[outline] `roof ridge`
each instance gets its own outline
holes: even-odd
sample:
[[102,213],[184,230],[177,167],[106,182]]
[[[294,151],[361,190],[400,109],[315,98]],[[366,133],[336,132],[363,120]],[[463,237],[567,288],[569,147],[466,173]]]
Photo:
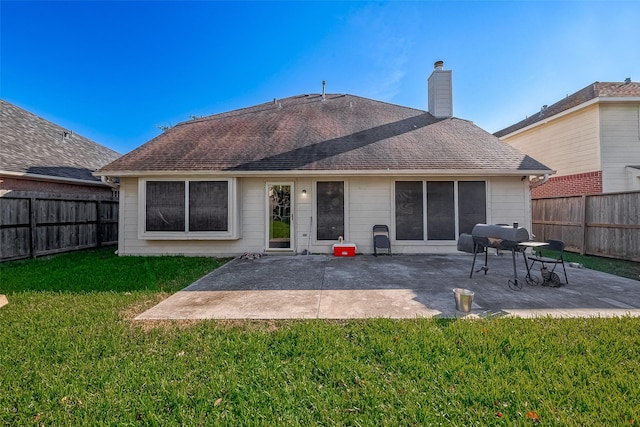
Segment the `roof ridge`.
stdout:
[[[217,113],[202,117],[184,121],[177,123],[174,127],[182,126],[184,125],[221,119],[238,115],[264,111],[274,108],[278,108],[287,107],[284,103],[288,100],[311,99],[315,101],[323,96],[319,93],[305,93],[281,98],[274,98],[270,101],[250,106],[243,107],[233,110]],[[425,110],[395,104],[385,101],[381,101],[347,93],[325,93],[325,100],[332,100],[344,97],[351,97],[392,106],[396,107],[425,113]]]

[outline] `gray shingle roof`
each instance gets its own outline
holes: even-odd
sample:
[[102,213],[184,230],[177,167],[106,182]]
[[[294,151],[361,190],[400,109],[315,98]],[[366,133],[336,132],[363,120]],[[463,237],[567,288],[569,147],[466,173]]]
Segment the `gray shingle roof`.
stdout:
[[636,82],[595,82],[576,92],[519,122],[494,133],[495,136],[500,137],[504,136],[565,111],[596,98],[601,98],[636,97],[640,97],[640,83]]
[[226,171],[230,173],[286,171],[314,172],[319,171],[427,171],[451,169],[476,171],[484,173],[490,170],[511,171],[550,171],[547,167],[524,154],[468,121],[455,118],[437,119],[427,112],[355,96],[333,94],[322,100],[322,95],[301,95],[181,123],[101,169],[98,173],[115,175],[165,171]]
[[63,133],[70,131],[53,123],[3,100],[0,100],[0,171],[44,175],[59,178],[69,178],[92,181],[100,181],[92,175],[93,171],[118,158],[120,154],[75,133],[71,134],[65,138]]

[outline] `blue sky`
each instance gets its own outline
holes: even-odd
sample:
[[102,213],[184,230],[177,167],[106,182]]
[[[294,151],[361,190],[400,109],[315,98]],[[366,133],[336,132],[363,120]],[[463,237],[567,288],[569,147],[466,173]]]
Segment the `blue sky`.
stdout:
[[420,109],[427,110],[426,80],[436,60],[445,60],[445,69],[453,69],[454,116],[470,120],[493,133],[596,81],[640,80],[640,1],[436,1],[260,2],[80,1],[12,2],[0,1],[0,97],[124,154],[159,134],[158,125],[173,125],[194,116],[214,114],[304,93],[320,93],[325,79],[328,93],[347,93]]

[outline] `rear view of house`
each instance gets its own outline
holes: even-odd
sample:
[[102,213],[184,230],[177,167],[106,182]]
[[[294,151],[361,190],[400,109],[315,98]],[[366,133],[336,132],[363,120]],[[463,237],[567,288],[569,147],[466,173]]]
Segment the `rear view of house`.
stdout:
[[293,253],[328,253],[339,238],[357,245],[357,253],[373,253],[372,227],[377,224],[388,225],[394,253],[454,253],[459,233],[469,232],[477,222],[531,224],[529,178],[552,173],[550,169],[466,120],[453,117],[451,74],[439,60],[429,79],[429,112],[345,94],[306,94],[273,100],[263,104],[181,123],[96,172],[98,176],[119,178],[121,202],[119,253],[123,255],[150,254],[231,255],[247,252]]
[[640,83],[629,80],[622,82],[594,83],[549,106],[545,105],[540,111],[494,134],[516,148],[536,158],[557,171],[555,176],[533,189],[532,197],[568,196],[640,190]]

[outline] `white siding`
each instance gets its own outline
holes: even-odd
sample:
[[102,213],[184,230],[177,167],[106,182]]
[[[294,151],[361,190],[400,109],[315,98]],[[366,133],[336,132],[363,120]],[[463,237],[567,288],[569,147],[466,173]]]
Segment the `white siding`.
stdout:
[[394,223],[391,210],[393,203],[393,197],[392,190],[393,180],[385,177],[359,177],[349,179],[349,232],[348,236],[351,241],[357,242],[359,253],[373,253],[372,225],[381,224],[389,226],[391,236],[395,234],[393,230]]
[[452,96],[452,74],[451,70],[434,70],[428,79],[428,111],[436,117],[450,117],[453,115]]
[[[266,243],[265,231],[266,209],[266,182],[293,182],[295,194],[293,198],[294,251],[299,253],[308,248],[313,253],[330,253],[331,243],[315,241],[314,183],[319,180],[337,179],[320,177],[295,179],[279,178],[266,179],[258,178],[238,178],[241,223],[240,240],[140,240],[138,230],[139,206],[137,178],[126,178],[121,180],[121,207],[119,249],[120,255],[154,255],[173,254],[223,256],[237,255],[246,252],[264,252]],[[374,224],[387,224],[390,229],[393,252],[397,254],[444,253],[456,253],[456,242],[417,242],[395,241],[394,200],[394,187],[395,177],[345,177],[345,239],[356,244],[361,255],[373,253],[372,228]],[[487,180],[487,223],[512,223],[516,221],[529,229],[531,221],[528,183],[519,177],[465,177],[464,180]],[[428,177],[402,177],[407,180],[427,180],[434,179],[455,180],[459,177]],[[306,195],[301,194],[306,189]]]
[[529,183],[528,179],[522,180],[519,178],[502,177],[504,178],[491,178],[489,188],[489,200],[488,204],[489,212],[487,219],[487,223],[498,224],[512,224],[517,221],[520,226],[531,230],[531,209],[529,187]]
[[510,137],[503,137],[503,140],[557,172],[556,176],[562,176],[601,170],[599,139],[598,105],[593,105],[566,115],[560,118],[539,124],[533,128]]
[[124,231],[119,235],[119,254],[124,255],[162,255],[166,254],[185,255],[226,256],[240,254],[244,252],[263,252],[265,248],[265,179],[243,179],[239,180],[238,196],[240,201],[240,240],[145,240],[138,237],[139,225],[138,184],[137,179],[127,178],[121,182],[121,192],[124,196],[125,203],[122,210],[121,227]]
[[638,184],[637,169],[630,169],[625,166],[631,165],[640,166],[640,103],[601,103],[601,133],[603,184],[603,192],[629,191],[637,189]]
[[[312,210],[313,204],[314,187],[311,179],[305,178],[297,180],[296,185],[293,219],[294,223],[295,235],[294,249],[300,253],[305,250],[309,250],[313,252],[313,244],[315,221]],[[304,189],[307,194],[301,194]]]

